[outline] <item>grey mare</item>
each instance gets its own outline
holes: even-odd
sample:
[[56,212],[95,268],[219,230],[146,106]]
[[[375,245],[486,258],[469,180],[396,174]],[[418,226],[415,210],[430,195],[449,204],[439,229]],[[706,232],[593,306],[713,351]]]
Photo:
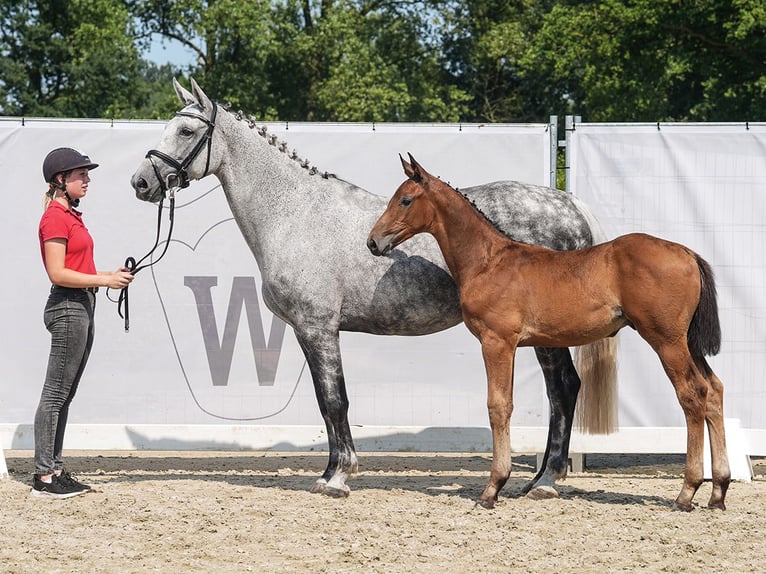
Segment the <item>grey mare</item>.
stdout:
[[[220,108],[191,80],[191,93],[173,80],[174,88],[184,108],[168,123],[156,149],[150,151],[130,180],[139,200],[159,202],[169,182],[178,185],[213,173],[220,181],[234,217],[260,268],[263,300],[270,310],[292,327],[310,368],[319,407],[327,428],[329,447],[329,465],[311,490],[333,496],[348,496],[347,478],[357,470],[357,458],[347,416],[349,406],[339,346],[339,330],[386,335],[423,335],[443,330],[462,322],[457,288],[434,241],[422,235],[385,258],[371,258],[365,244],[368,231],[385,208],[388,201],[335,176],[322,174],[253,122]],[[603,234],[586,208],[562,191],[509,181],[488,184],[462,190],[512,238],[558,249],[582,248],[603,239]],[[544,459],[538,473],[523,490],[534,498],[556,497],[555,480],[566,475],[570,437],[580,381],[568,348],[538,348],[535,353],[543,370],[550,406],[549,434]],[[594,373],[615,372],[613,341],[604,340],[581,350],[583,390]]]

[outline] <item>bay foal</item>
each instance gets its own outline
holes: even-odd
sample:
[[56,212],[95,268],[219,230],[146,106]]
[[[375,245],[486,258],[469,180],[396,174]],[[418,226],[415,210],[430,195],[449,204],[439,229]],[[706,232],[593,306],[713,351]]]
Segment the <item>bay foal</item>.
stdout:
[[683,486],[673,507],[691,511],[693,497],[703,481],[703,443],[705,421],[710,435],[713,487],[708,507],[725,509],[724,499],[731,478],[725,443],[723,411],[723,385],[703,357],[719,352],[721,337],[713,275],[708,263],[684,246],[644,234],[630,234],[587,249],[562,252],[513,241],[498,230],[463,195],[422,168],[410,154],[410,163],[401,158],[407,180],[399,187],[368,236],[367,246],[374,255],[384,255],[416,234],[424,232],[434,235],[458,287],[463,320],[470,331],[480,340],[487,374],[489,419],[493,437],[493,459],[489,481],[478,502],[491,509],[510,474],[510,420],[513,408],[513,375],[515,350],[519,346],[567,347],[583,345],[615,334],[626,325],[635,329],[657,353],[672,384],[685,415],[687,428],[687,452]]

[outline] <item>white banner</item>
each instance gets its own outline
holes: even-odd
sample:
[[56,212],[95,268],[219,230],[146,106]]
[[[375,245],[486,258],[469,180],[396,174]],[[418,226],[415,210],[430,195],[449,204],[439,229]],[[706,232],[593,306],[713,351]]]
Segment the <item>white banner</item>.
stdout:
[[[223,193],[215,177],[209,177],[178,193],[174,236],[164,259],[157,266],[140,273],[130,289],[130,331],[126,334],[116,308],[103,290],[98,294],[96,343],[68,420],[72,425],[166,425],[169,429],[191,425],[323,425],[310,378],[291,328],[282,331],[261,301],[259,273],[252,256],[233,221]],[[156,206],[137,201],[128,180],[147,151],[158,143],[164,122],[56,121],[7,119],[0,121],[0,166],[5,174],[8,205],[2,228],[4,279],[0,284],[0,303],[5,334],[1,351],[4,371],[0,393],[0,425],[30,429],[45,373],[50,338],[42,323],[42,311],[50,287],[40,259],[37,230],[45,188],[40,167],[46,153],[57,146],[71,146],[87,154],[101,166],[92,172],[92,184],[81,208],[96,245],[96,264],[100,270],[120,267],[127,256],[140,257],[153,245],[156,227]],[[437,125],[273,124],[268,127],[320,169],[332,172],[376,194],[391,195],[404,178],[398,154],[411,152],[428,170],[462,187],[508,178],[546,185],[550,166],[548,130],[546,125]],[[341,340],[352,424],[419,427],[487,427],[485,374],[478,343],[461,324],[445,332],[423,337],[388,337],[343,333]],[[547,427],[547,404],[542,376],[530,348],[518,353],[515,425]],[[17,430],[5,448],[31,448],[31,436]],[[200,441],[172,436],[174,448],[197,448]],[[218,339],[205,340],[200,321],[214,322]],[[236,432],[228,441],[204,445],[209,448],[237,448]],[[147,436],[134,435],[130,438],[137,447],[152,446]],[[90,448],[86,440],[67,448]],[[302,447],[276,442],[274,448]],[[163,239],[168,215],[163,214]]]
[[[766,385],[762,382],[766,366],[766,153],[766,125],[762,124],[610,124],[578,124],[571,136],[571,191],[587,202],[611,237],[638,230],[687,245],[711,263],[716,274],[723,339],[721,353],[708,361],[725,384],[724,416],[739,419],[744,429],[766,429]],[[621,426],[684,426],[684,419],[672,388],[653,350],[630,329],[621,331],[619,381]]]

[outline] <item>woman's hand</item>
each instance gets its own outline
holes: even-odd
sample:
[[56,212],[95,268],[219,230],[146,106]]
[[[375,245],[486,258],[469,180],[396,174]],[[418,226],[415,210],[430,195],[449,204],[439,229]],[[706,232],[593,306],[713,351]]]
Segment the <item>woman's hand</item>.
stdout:
[[122,267],[106,275],[107,283],[106,281],[106,286],[112,289],[121,289],[128,286],[134,278],[134,276],[126,267]]

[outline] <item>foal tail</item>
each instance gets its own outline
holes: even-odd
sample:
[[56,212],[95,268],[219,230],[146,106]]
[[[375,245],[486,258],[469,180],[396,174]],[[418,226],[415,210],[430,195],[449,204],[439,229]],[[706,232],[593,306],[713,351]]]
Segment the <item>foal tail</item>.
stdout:
[[[591,434],[608,434],[618,429],[617,360],[618,344],[616,336],[596,341],[590,344],[575,348],[575,366],[581,380],[576,416],[576,425],[583,432]],[[573,197],[574,202],[587,221],[591,230],[594,244],[606,242],[608,238],[599,223],[586,204]]]
[[687,334],[687,342],[690,353],[698,369],[706,376],[710,376],[711,370],[704,357],[719,354],[721,343],[721,331],[717,301],[717,292],[714,278],[714,274],[710,265],[698,255],[694,254],[700,273],[700,299],[689,326]]

